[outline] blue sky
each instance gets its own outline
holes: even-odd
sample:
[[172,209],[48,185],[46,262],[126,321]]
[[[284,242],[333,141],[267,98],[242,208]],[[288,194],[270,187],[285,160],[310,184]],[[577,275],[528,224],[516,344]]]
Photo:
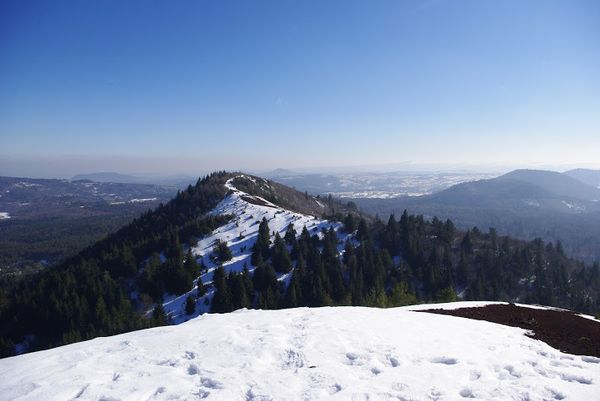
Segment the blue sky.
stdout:
[[600,163],[600,1],[200,1],[13,1],[0,2],[0,174],[17,174],[20,169],[30,175],[56,175],[97,170],[191,172],[216,169],[370,165],[397,163],[463,165],[568,165]]

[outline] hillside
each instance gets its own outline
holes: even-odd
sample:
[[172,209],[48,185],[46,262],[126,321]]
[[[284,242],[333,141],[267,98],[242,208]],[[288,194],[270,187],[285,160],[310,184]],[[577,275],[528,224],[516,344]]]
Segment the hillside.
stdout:
[[600,260],[600,246],[596,240],[600,233],[600,201],[600,191],[564,174],[548,171],[526,170],[517,170],[497,178],[458,184],[440,192],[426,196],[397,198],[393,199],[353,199],[366,212],[383,216],[402,213],[404,210],[429,217],[450,218],[462,229],[468,229],[476,226],[482,229],[493,227],[501,234],[528,240],[539,238],[549,242],[561,241],[566,252],[571,256],[589,263]]
[[[270,218],[295,218],[298,230],[308,225],[313,230],[317,227],[311,223],[316,217],[290,212],[296,210],[327,215],[350,211],[347,207],[330,199],[321,201],[259,178],[230,173],[216,173],[202,179],[194,186],[190,186],[169,202],[143,214],[132,222],[56,267],[49,268],[18,283],[12,283],[0,289],[0,356],[13,354],[15,343],[20,350],[45,348],[102,335],[112,334],[166,322],[166,317],[143,318],[145,312],[158,302],[164,302],[168,313],[177,303],[172,298],[191,292],[195,287],[197,277],[202,273],[207,279],[212,277],[211,252],[203,256],[200,248],[196,259],[189,252],[203,238],[208,251],[212,250],[215,230],[235,217],[228,212],[210,213],[234,190],[226,185],[228,181],[236,177],[235,184],[254,192],[235,195],[242,206],[238,211],[253,220],[253,211],[262,213],[258,220],[270,213]],[[259,221],[252,220],[256,225],[246,229],[246,241],[254,241]],[[285,205],[290,211],[283,210],[273,202]],[[242,252],[249,254],[251,243]]]
[[7,177],[0,177],[0,280],[12,280],[31,270],[40,269],[59,262],[75,254],[131,221],[141,213],[171,199],[177,191],[174,187],[138,184],[103,183],[88,181],[73,181],[54,179],[38,179]]
[[323,174],[313,173],[301,173],[280,169],[262,175],[263,176],[290,187],[316,195],[326,196],[330,195],[340,198],[395,198],[407,195],[411,196],[435,193],[459,183],[495,177],[497,174],[459,172],[419,172],[403,171],[381,172],[352,172]]
[[351,206],[329,199],[314,198],[264,179],[243,174],[218,172],[199,180],[168,203],[144,214],[129,224],[60,265],[33,276],[0,294],[0,345],[3,355],[46,348],[106,335],[171,323],[180,323],[204,312],[229,312],[243,308],[275,309],[305,306],[343,305],[390,307],[429,301],[475,300],[488,299],[540,303],[594,313],[600,312],[600,268],[583,265],[566,257],[560,244],[547,244],[541,241],[524,242],[501,236],[494,231],[457,231],[452,221],[428,220],[405,213],[397,220],[393,217],[386,222],[360,214]]
[[120,183],[134,183],[139,182],[139,178],[134,176],[112,172],[96,172],[98,173],[79,174],[75,175],[70,179],[71,181],[88,180],[97,182]]
[[575,169],[564,172],[564,174],[574,178],[592,187],[600,189],[600,170],[584,169]]
[[[305,227],[309,233],[320,235],[322,231],[331,229],[340,231],[341,223],[328,221],[313,216],[322,214],[326,209],[321,202],[314,198],[299,193],[279,184],[246,175],[240,175],[229,179],[224,185],[229,189],[228,195],[209,213],[213,215],[233,216],[228,222],[203,238],[191,247],[191,253],[203,268],[199,278],[208,288],[202,290],[203,294],[198,294],[198,282],[191,290],[181,294],[168,296],[163,302],[164,309],[171,322],[182,322],[202,313],[210,311],[210,302],[215,293],[211,285],[216,268],[222,267],[227,274],[248,272],[253,273],[256,265],[252,263],[252,248],[259,234],[259,230],[263,219],[268,222],[269,231],[284,238],[290,227],[299,234]],[[215,244],[227,244],[232,257],[226,261],[215,258]],[[194,312],[186,313],[185,306],[188,297],[197,298]],[[279,271],[278,281],[290,280],[290,273]],[[287,205],[288,210],[270,201],[276,202],[280,205]],[[300,213],[299,211],[312,212],[314,215]],[[237,188],[244,188],[246,192]]]
[[560,197],[590,201],[595,201],[600,200],[600,190],[595,186],[591,186],[567,174],[557,172],[540,170],[515,170],[497,178],[498,181],[517,181],[529,183],[548,191]]
[[274,311],[241,310],[234,313],[204,315],[181,325],[143,330],[112,337],[97,339],[54,349],[0,360],[0,400],[138,400],[183,400],[203,398],[221,400],[278,400],[419,399],[452,400],[473,398],[483,400],[590,400],[600,394],[600,358],[562,353],[542,342],[528,337],[525,330],[482,321],[410,311],[406,308],[383,309],[351,307],[303,308]]

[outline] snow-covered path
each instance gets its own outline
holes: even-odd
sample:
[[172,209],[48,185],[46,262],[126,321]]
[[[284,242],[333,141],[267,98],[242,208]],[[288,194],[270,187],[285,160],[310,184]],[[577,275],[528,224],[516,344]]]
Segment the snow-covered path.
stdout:
[[526,337],[521,329],[480,321],[410,311],[406,308],[378,309],[356,307],[310,308],[273,311],[244,310],[224,315],[204,315],[180,325],[145,330],[107,338],[100,338],[45,351],[0,360],[0,400],[195,400],[204,398],[218,400],[311,400],[315,399],[360,400],[458,400],[468,398],[484,400],[552,400],[556,399],[587,400],[600,399],[600,359],[564,354],[541,342]]

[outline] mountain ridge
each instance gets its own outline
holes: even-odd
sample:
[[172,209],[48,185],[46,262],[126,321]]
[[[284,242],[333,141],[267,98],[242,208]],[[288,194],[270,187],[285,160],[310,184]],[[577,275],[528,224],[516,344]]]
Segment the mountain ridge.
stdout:
[[577,179],[595,188],[600,189],[600,170],[586,169],[574,169],[562,173]]

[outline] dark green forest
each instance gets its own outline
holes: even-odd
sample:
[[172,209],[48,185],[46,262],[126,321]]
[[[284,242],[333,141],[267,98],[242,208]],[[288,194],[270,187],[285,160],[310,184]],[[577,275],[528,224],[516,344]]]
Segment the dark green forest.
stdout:
[[[331,229],[313,236],[305,229],[298,233],[291,226],[283,236],[272,235],[265,219],[260,224],[258,237],[252,249],[253,272],[227,273],[221,265],[214,272],[213,283],[199,288],[198,297],[214,290],[211,302],[211,312],[226,312],[245,307],[267,309],[304,306],[347,305],[390,307],[420,302],[466,300],[503,300],[559,306],[590,313],[599,312],[600,271],[598,265],[589,266],[566,257],[560,243],[552,244],[537,240],[527,242],[500,236],[492,229],[484,233],[475,228],[465,232],[457,230],[450,220],[442,221],[436,218],[431,221],[405,212],[397,219],[392,215],[386,222],[359,213],[333,199],[328,199],[327,218],[343,222],[341,230],[352,234],[345,243],[340,243],[339,236]],[[3,356],[13,355],[16,344],[26,343],[28,350],[42,349],[104,335],[108,335],[169,323],[160,302],[165,293],[182,294],[191,290],[194,280],[203,269],[186,248],[228,221],[232,216],[210,216],[206,214],[228,193],[224,183],[234,174],[219,172],[203,178],[177,195],[172,201],[142,215],[129,224],[59,265],[31,275],[20,281],[0,288],[0,350]],[[226,243],[215,243],[215,257],[223,263],[232,257]],[[309,196],[293,193],[288,187],[286,197],[301,202]],[[196,301],[192,295],[184,306],[190,315],[195,309]],[[150,317],[141,313],[157,305]],[[278,201],[275,192],[270,199]],[[277,279],[288,272],[284,280]]]
[[[213,280],[216,291],[212,304],[212,312],[226,312],[245,307],[254,307],[267,309],[306,306],[341,305],[359,305],[379,307],[390,307],[422,302],[445,302],[457,300],[459,292],[464,300],[490,300],[513,301],[563,307],[589,313],[597,313],[600,307],[597,295],[600,288],[600,269],[597,264],[588,267],[565,256],[560,242],[555,245],[538,240],[526,242],[498,236],[495,229],[483,234],[476,228],[463,232],[457,231],[450,220],[441,221],[435,217],[430,223],[421,216],[408,215],[405,211],[398,221],[393,214],[386,223],[376,219],[370,224],[349,214],[344,220],[344,230],[355,233],[355,240],[346,242],[340,258],[338,237],[332,229],[325,232],[322,239],[303,230],[298,237],[288,230],[284,240],[277,235],[271,240],[267,221],[263,221],[253,253],[254,275],[247,272],[226,274],[223,268],[218,268]],[[295,265],[288,286],[277,281],[277,273],[288,273],[291,269]]]
[[166,323],[166,318],[158,312],[152,319],[143,318],[140,313],[145,306],[130,296],[133,290],[146,291],[148,303],[160,301],[164,292],[177,293],[188,291],[200,268],[183,254],[183,243],[189,244],[228,221],[229,216],[205,216],[226,194],[224,183],[228,176],[224,173],[215,173],[198,181],[196,185],[178,193],[173,200],[143,214],[119,230],[58,265],[27,276],[16,282],[4,282],[0,290],[0,352],[2,356],[13,355],[15,344],[26,342],[29,350],[38,350],[104,335],[110,335]]

